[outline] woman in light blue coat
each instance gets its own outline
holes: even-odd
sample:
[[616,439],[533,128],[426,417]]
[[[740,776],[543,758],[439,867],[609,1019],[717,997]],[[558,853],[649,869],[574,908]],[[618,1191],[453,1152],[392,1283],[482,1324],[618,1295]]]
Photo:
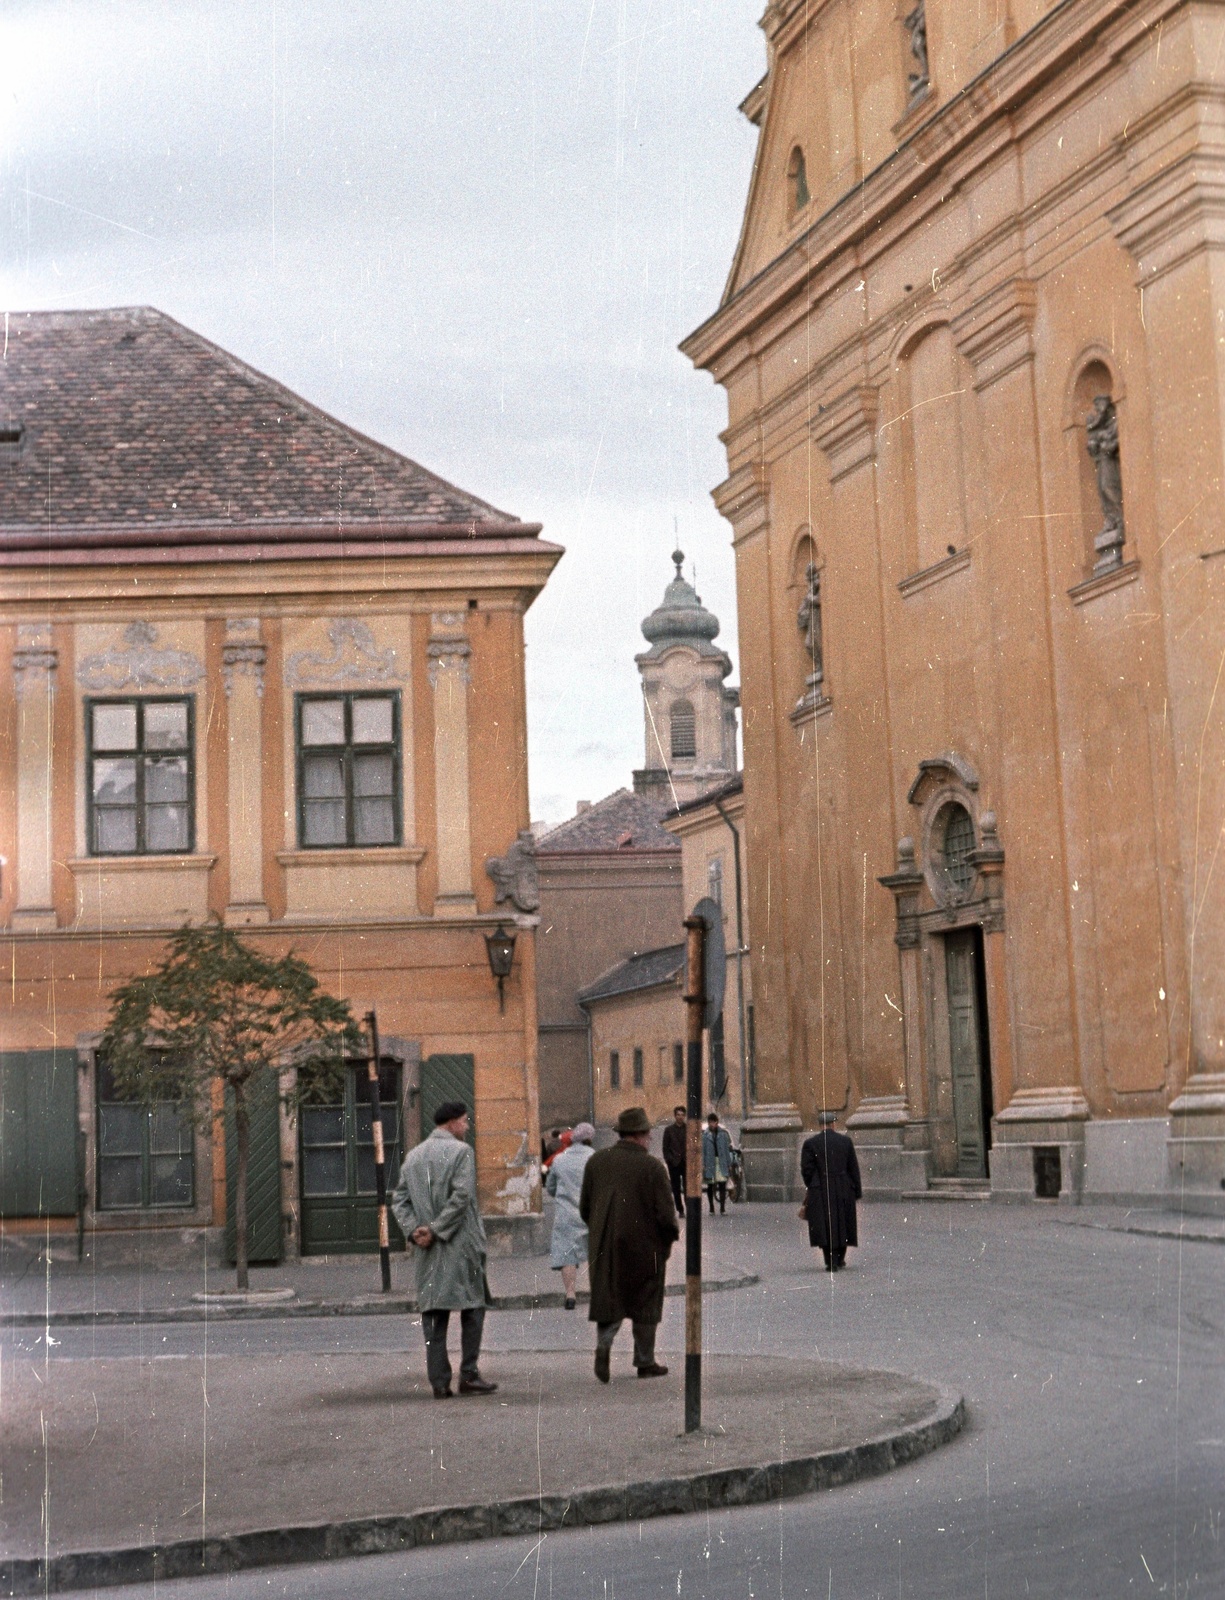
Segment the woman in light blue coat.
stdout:
[[574,1127],[570,1146],[555,1157],[548,1170],[546,1188],[556,1201],[551,1246],[551,1266],[562,1273],[566,1309],[574,1309],[576,1305],[577,1268],[588,1259],[588,1231],[579,1214],[579,1204],[585,1167],[593,1152],[594,1126],[584,1121]]

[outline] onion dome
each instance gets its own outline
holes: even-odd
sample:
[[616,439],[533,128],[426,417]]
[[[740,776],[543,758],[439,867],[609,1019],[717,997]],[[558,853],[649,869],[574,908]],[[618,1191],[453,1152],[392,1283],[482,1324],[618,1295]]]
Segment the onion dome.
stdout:
[[662,603],[641,623],[643,635],[655,647],[676,643],[707,644],[717,636],[720,626],[718,617],[703,607],[700,597],[682,575],[683,552],[677,550],[671,555],[677,572],[668,585]]

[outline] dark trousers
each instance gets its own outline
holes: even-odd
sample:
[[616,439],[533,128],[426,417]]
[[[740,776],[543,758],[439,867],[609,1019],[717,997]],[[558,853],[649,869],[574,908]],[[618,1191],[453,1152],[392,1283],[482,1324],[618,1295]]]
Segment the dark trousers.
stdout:
[[826,1271],[835,1271],[845,1266],[846,1258],[846,1248],[837,1251],[823,1250],[824,1263]]
[[725,1182],[712,1183],[705,1185],[711,1214],[714,1214],[715,1207],[716,1189],[721,1213],[726,1211],[727,1183]]
[[[655,1362],[655,1341],[658,1324],[634,1321],[632,1325],[633,1339],[633,1359],[636,1368],[653,1366]],[[597,1323],[597,1347],[610,1350],[617,1334],[621,1327],[623,1319],[605,1323]]]
[[[422,1312],[422,1325],[426,1348],[427,1372],[432,1387],[437,1391],[449,1387],[452,1376],[452,1369],[447,1350],[447,1339],[450,1311],[443,1309]],[[485,1307],[461,1309],[461,1381],[479,1378],[479,1360],[485,1314]]]
[[684,1193],[685,1177],[685,1168],[669,1166],[668,1169],[674,1200],[677,1208],[678,1214],[683,1216],[685,1212],[685,1197]]

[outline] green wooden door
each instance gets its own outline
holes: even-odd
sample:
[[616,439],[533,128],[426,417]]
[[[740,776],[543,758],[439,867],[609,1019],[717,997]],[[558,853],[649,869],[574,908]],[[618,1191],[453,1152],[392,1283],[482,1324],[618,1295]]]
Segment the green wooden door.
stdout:
[[474,1056],[470,1054],[438,1054],[427,1057],[422,1063],[420,1083],[421,1135],[426,1138],[433,1130],[435,1110],[446,1101],[461,1101],[469,1108],[470,1122],[467,1140],[475,1150],[475,1104],[474,1087],[475,1069]]
[[[347,1071],[343,1102],[300,1108],[301,1242],[303,1254],[368,1253],[378,1250],[377,1209],[372,1116],[365,1064]],[[388,1196],[396,1181],[402,1153],[400,1062],[384,1055],[380,1069],[380,1111],[383,1125]],[[389,1235],[392,1249],[404,1249],[404,1241],[393,1218],[389,1217]]]
[[981,1028],[978,1007],[977,957],[973,930],[946,935],[945,948],[954,1115],[958,1158],[958,1176],[977,1178],[986,1177],[986,1139],[983,1111]]
[[0,1051],[0,1218],[72,1215],[78,1211],[77,1068],[75,1050]]
[[[261,1074],[249,1094],[250,1143],[247,1193],[248,1225],[248,1261],[253,1264],[277,1264],[283,1257],[280,1149],[280,1101],[276,1076],[267,1072]],[[226,1257],[232,1265],[236,1260],[235,1204],[237,1191],[237,1135],[232,1092],[227,1090],[225,1130],[227,1198],[226,1215]]]

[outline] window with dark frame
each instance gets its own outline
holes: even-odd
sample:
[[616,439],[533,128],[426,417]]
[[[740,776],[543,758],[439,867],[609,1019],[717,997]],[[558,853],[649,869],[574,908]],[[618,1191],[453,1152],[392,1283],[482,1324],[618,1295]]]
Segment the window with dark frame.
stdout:
[[633,1082],[635,1087],[641,1087],[644,1082],[644,1055],[642,1047],[635,1047],[633,1051]]
[[104,1057],[97,1061],[97,1206],[99,1211],[153,1209],[190,1209],[194,1207],[194,1137],[186,1106],[173,1101],[140,1102],[120,1095]]
[[674,1042],[672,1047],[673,1065],[673,1079],[675,1083],[682,1083],[685,1079],[685,1053],[683,1044],[679,1042]]
[[612,1049],[609,1053],[609,1077],[611,1089],[616,1090],[620,1088],[620,1065],[619,1052]]
[[401,741],[399,693],[298,694],[295,707],[298,779],[298,838],[302,849],[395,846],[401,842]]
[[192,698],[145,697],[86,700],[88,846],[90,855],[186,854],[194,850],[194,702]]

